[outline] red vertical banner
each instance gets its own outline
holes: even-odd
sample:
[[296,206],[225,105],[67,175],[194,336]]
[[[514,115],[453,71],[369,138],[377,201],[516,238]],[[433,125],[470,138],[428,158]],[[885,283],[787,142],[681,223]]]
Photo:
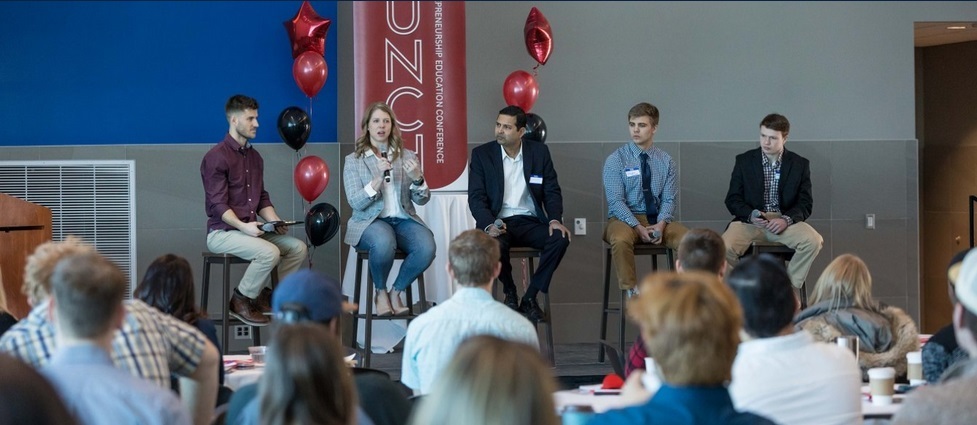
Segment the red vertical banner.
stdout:
[[385,101],[396,113],[406,148],[415,151],[421,159],[426,181],[432,189],[443,188],[457,182],[467,168],[467,115],[465,39],[465,3],[433,1],[389,1],[385,2],[354,2],[354,69],[356,117],[355,134],[361,135],[359,125],[365,107],[374,101]]

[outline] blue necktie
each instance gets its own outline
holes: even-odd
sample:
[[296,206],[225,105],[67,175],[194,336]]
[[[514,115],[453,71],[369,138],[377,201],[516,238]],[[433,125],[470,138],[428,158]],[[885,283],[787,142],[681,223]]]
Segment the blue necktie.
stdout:
[[647,153],[642,152],[639,156],[641,163],[642,191],[645,199],[646,209],[646,214],[649,224],[653,224],[657,223],[658,209],[653,195],[651,191],[651,170],[648,161],[649,158]]

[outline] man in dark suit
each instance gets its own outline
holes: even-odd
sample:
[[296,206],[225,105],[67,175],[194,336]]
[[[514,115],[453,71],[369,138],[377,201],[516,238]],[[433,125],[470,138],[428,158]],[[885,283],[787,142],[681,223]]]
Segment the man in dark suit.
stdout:
[[[522,139],[526,129],[526,114],[520,107],[510,105],[500,111],[496,124],[496,139],[473,149],[469,172],[469,205],[478,227],[497,239],[500,244],[502,269],[499,278],[503,285],[506,305],[523,313],[533,322],[545,317],[536,299],[537,292],[547,293],[554,272],[562,260],[570,240],[569,230],[562,224],[563,205],[561,191],[548,149],[543,143]],[[523,297],[519,303],[510,263],[509,250],[511,246],[526,246],[541,250],[540,262]]]
[[822,247],[823,239],[817,231],[805,222],[812,212],[813,200],[811,191],[810,168],[808,160],[784,148],[790,126],[788,119],[781,114],[769,114],[760,122],[760,147],[746,152],[737,156],[725,202],[728,209],[735,217],[723,235],[729,267],[734,267],[753,241],[769,241],[782,243],[796,251],[787,268],[794,288],[800,288],[806,280],[810,267]]

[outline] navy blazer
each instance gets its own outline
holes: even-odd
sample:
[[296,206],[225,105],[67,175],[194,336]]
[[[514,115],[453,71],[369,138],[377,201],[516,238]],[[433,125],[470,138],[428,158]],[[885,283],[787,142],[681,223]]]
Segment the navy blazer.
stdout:
[[[494,140],[473,149],[469,169],[468,200],[472,214],[475,219],[477,228],[484,229],[495,221],[502,207],[504,192],[504,176],[502,160],[502,149],[498,142]],[[543,224],[558,219],[562,224],[563,207],[561,191],[547,146],[539,142],[523,140],[522,147],[524,174],[536,211],[536,215]],[[530,184],[530,176],[542,176],[542,183]]]
[[[735,216],[735,220],[750,223],[750,214],[754,209],[764,211],[764,181],[761,150],[759,147],[736,156],[725,203],[729,211]],[[789,217],[796,223],[805,221],[811,214],[813,206],[813,199],[811,191],[810,169],[809,160],[790,151],[785,150],[781,159],[781,177],[778,185],[779,203],[782,214]]]

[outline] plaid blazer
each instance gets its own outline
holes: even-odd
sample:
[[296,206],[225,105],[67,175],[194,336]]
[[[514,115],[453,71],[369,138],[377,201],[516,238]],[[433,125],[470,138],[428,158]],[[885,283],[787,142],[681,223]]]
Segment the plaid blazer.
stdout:
[[[343,183],[346,197],[353,211],[352,215],[347,224],[347,229],[344,242],[351,246],[356,246],[365,230],[379,215],[383,209],[384,203],[381,193],[377,193],[374,197],[370,197],[364,188],[372,181],[374,177],[383,174],[377,167],[378,160],[376,156],[368,153],[358,157],[355,152],[345,156],[343,175]],[[430,198],[430,190],[426,184],[419,188],[413,186],[403,167],[404,160],[417,157],[415,153],[403,148],[400,156],[392,162],[391,177],[391,184],[399,186],[399,190],[401,206],[406,213],[417,222],[427,226],[416,214],[413,204],[423,205],[427,203]]]

